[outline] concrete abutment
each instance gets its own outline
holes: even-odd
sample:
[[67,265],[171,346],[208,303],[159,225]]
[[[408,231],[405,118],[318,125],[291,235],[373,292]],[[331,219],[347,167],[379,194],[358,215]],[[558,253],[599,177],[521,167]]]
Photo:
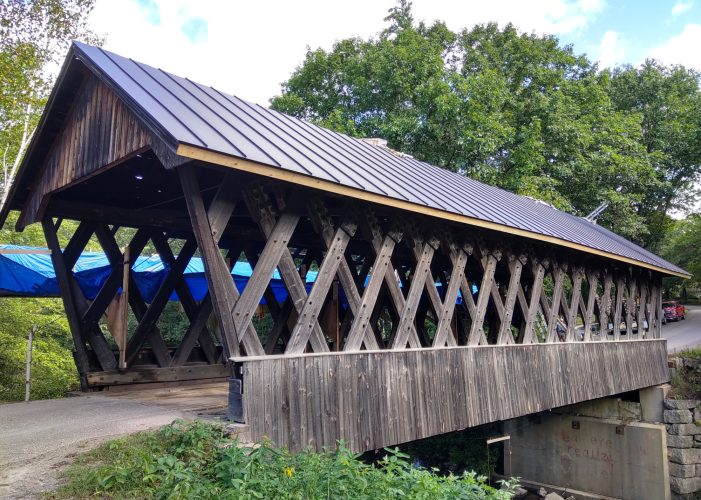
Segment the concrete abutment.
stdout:
[[[671,409],[665,399],[669,386],[663,385],[640,390],[637,398],[611,397],[556,409],[550,412],[514,419],[504,423],[504,433],[510,436],[510,456],[505,454],[504,475],[521,478],[524,483],[557,485],[554,490],[587,492],[593,498],[612,498],[646,500],[673,499],[696,491],[701,485],[701,478],[696,478],[696,470],[701,471],[701,449],[694,449],[693,444],[701,445],[691,433],[698,428],[692,423],[693,409]],[[679,445],[685,448],[667,448]]]

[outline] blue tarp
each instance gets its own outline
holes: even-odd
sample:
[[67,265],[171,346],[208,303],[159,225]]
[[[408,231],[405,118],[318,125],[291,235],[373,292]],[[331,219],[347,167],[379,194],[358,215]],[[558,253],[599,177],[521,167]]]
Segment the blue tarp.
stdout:
[[[57,281],[50,256],[44,248],[9,245],[0,245],[0,250],[26,250],[33,253],[0,253],[0,296],[60,297]],[[93,300],[111,272],[111,266],[105,254],[98,252],[83,252],[73,269],[74,275],[87,300]],[[135,282],[144,300],[150,303],[166,276],[167,270],[159,257],[155,255],[150,257],[139,256],[132,266]],[[185,280],[195,300],[201,301],[208,290],[202,260],[194,256],[185,269]],[[246,262],[237,262],[232,271],[232,275],[238,289],[242,293],[252,273],[251,266]],[[272,276],[271,287],[278,302],[283,302],[287,297],[287,291],[277,269]],[[306,288],[309,293],[318,273],[314,271],[308,271],[306,279]],[[347,305],[341,289],[340,299],[344,307]],[[438,285],[439,294],[443,297],[444,291],[442,285]],[[174,292],[169,299],[179,300]],[[472,290],[473,294],[477,294],[477,287],[473,285]],[[460,293],[457,302],[462,303]],[[266,302],[262,298],[261,305]]]
[[[46,253],[0,253],[0,296],[17,296],[58,297],[60,294],[50,255]],[[83,252],[73,269],[76,280],[87,299],[92,301],[111,272],[111,266],[106,256],[99,252]],[[161,259],[156,255],[149,257],[140,256],[132,266],[137,287],[146,302],[151,301],[165,277],[167,272]],[[207,291],[207,285],[202,260],[194,256],[185,269],[185,279],[196,301],[203,299]],[[252,273],[251,266],[246,262],[237,262],[232,271],[232,275],[239,291],[243,291]],[[278,301],[282,303],[288,295],[279,273],[275,271],[272,278],[271,286]],[[0,249],[11,250],[26,250],[32,252],[46,252],[46,249],[40,248],[10,245],[0,245]],[[310,270],[307,275],[307,288],[309,292],[318,273]],[[170,300],[177,300],[177,296],[174,292]]]

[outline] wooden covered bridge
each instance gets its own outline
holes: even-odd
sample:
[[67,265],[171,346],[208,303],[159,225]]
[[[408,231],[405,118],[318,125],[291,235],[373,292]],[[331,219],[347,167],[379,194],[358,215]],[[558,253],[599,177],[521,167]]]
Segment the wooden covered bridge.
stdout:
[[[75,360],[85,391],[114,385],[230,378],[234,404],[240,395],[240,419],[247,423],[255,440],[265,435],[292,448],[332,446],[341,438],[356,450],[368,450],[668,382],[665,341],[660,338],[661,280],[664,275],[687,276],[684,271],[592,222],[419,161],[370,141],[352,139],[103,50],[76,43],[71,49],[0,218],[4,224],[9,209],[21,210],[17,230],[40,220],[50,249],[75,346]],[[111,262],[112,272],[92,299],[85,298],[71,270],[90,239],[97,239]],[[130,263],[150,243],[169,269],[154,296],[147,303],[132,282]],[[173,291],[191,324],[176,346],[167,344],[158,330],[159,318]],[[195,301],[182,276],[186,265],[197,252],[203,259],[209,293]],[[236,288],[229,271],[238,260],[247,260],[254,269],[244,289]],[[70,241],[61,245],[56,229],[66,219],[80,221]],[[274,271],[288,292],[282,302],[270,291]],[[132,242],[120,249],[114,233],[131,227]],[[124,321],[105,325],[103,315],[116,306]],[[312,285],[304,280],[309,270],[319,271]],[[134,326],[126,328],[128,309]]]

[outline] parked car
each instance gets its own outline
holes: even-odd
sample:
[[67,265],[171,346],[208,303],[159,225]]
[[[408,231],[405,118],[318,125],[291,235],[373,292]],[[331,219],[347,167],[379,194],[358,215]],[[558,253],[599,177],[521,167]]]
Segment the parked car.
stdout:
[[662,306],[664,313],[664,319],[668,321],[677,321],[685,319],[685,307],[677,301],[663,301]]

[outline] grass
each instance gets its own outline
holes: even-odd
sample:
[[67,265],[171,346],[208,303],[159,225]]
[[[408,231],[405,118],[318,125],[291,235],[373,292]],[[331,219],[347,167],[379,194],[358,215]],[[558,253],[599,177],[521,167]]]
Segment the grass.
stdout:
[[106,443],[78,457],[65,473],[66,484],[48,496],[53,499],[74,498],[142,498],[173,499],[190,498],[215,499],[280,498],[284,499],[349,498],[369,499],[392,498],[433,499],[437,498],[490,499],[498,500],[511,498],[515,481],[506,482],[504,489],[496,489],[488,485],[485,477],[470,473],[441,475],[436,470],[412,466],[407,455],[397,450],[387,450],[387,454],[375,464],[367,464],[341,445],[337,452],[317,453],[307,451],[294,454],[266,443],[247,448],[227,438],[221,426],[199,422],[185,424],[177,421],[158,431],[141,433]]
[[694,348],[680,351],[675,355],[683,358],[692,359],[701,359],[701,347],[696,347]]

